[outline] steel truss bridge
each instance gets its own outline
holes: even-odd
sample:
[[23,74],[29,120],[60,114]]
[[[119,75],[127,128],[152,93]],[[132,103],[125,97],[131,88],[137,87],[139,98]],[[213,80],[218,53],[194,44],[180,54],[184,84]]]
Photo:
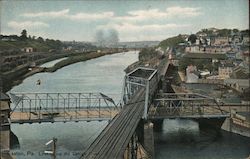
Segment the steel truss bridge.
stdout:
[[[123,108],[120,112],[108,125],[90,146],[82,155],[80,159],[99,159],[122,158],[127,158],[126,154],[128,147],[132,145],[130,149],[132,155],[129,158],[137,159],[138,146],[130,143],[134,141],[134,136],[137,134],[136,131],[140,121],[146,122],[148,120],[153,119],[176,118],[221,118],[225,119],[230,114],[220,109],[219,105],[211,98],[197,94],[165,94],[163,93],[157,94],[158,88],[158,84],[163,75],[165,75],[168,69],[169,63],[160,64],[161,67],[156,70],[155,69],[141,68],[140,67],[129,73],[124,77],[123,94]],[[153,156],[148,155],[149,158]]]
[[[139,147],[137,134],[138,126],[141,122],[145,123],[149,120],[153,120],[169,118],[187,118],[196,119],[225,118],[229,116],[229,113],[221,109],[220,105],[213,99],[203,95],[191,93],[187,94],[159,93],[159,83],[161,79],[165,77],[169,64],[165,58],[156,69],[146,68],[140,67],[125,75],[123,86],[122,97],[121,104],[115,104],[119,101],[101,93],[44,93],[22,94],[10,94],[13,104],[10,116],[13,123],[53,122],[60,121],[66,122],[69,121],[79,121],[108,120],[113,118],[91,145],[81,155],[80,159],[100,159],[123,158],[137,158]],[[144,149],[143,144],[140,148]]]
[[215,99],[207,96],[195,93],[158,93],[155,98],[151,104],[149,112],[150,119],[156,119],[177,118],[191,119],[202,118],[213,118],[228,117],[230,116],[229,112],[226,111],[222,109],[220,105],[215,101]]
[[12,123],[30,123],[53,122],[84,121],[94,121],[111,120],[121,109],[120,105],[116,104],[115,101],[118,102],[117,100],[109,97],[101,93],[10,93],[11,100],[12,102],[11,106],[12,110],[10,114],[10,118]]

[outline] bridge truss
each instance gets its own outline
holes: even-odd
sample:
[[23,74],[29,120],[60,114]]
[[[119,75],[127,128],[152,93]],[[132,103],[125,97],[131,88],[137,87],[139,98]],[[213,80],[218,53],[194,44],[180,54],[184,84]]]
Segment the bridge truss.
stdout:
[[113,99],[101,93],[10,93],[12,104],[11,103],[12,112],[10,113],[11,123],[18,123],[51,122],[58,122],[77,121],[110,120],[120,111],[120,107],[117,105]]
[[145,119],[147,118],[148,110],[149,105],[153,99],[153,97],[157,89],[158,85],[158,80],[159,78],[156,69],[141,67],[139,67],[137,68],[131,72],[125,75],[124,83],[123,87],[122,98],[123,105],[128,104],[128,103],[136,94],[141,89],[145,90],[145,96],[144,101],[145,99],[144,110],[143,119]]
[[228,117],[230,116],[229,112],[225,111],[226,110],[221,109],[220,105],[215,101],[215,99],[207,96],[195,93],[159,93],[156,98],[151,105],[149,112],[149,118],[154,119],[175,118],[209,118]]

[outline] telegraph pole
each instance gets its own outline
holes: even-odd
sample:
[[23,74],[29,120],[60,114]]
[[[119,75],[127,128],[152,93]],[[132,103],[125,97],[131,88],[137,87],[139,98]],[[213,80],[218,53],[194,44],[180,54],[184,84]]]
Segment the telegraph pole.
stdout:
[[52,148],[51,149],[53,150],[49,151],[45,151],[44,153],[49,154],[51,154],[52,158],[52,159],[56,159],[56,146],[57,138],[53,138],[53,139],[46,143],[45,145],[47,146],[51,144],[52,144]]

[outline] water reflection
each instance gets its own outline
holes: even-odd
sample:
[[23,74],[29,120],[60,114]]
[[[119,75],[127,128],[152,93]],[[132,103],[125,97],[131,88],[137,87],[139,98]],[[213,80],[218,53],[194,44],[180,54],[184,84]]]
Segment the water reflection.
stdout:
[[189,159],[229,159],[227,158],[238,159],[247,158],[250,153],[250,138],[244,137],[234,134],[223,131],[219,133],[211,129],[204,130],[200,130],[197,122],[190,120],[174,120],[164,120],[163,124],[163,128],[161,132],[154,132],[155,140],[155,149],[156,159],[167,159],[165,158],[178,159],[182,158]]
[[[38,73],[24,80],[22,84],[14,87],[10,92],[78,92],[101,92],[105,94],[109,94],[120,97],[124,75],[125,75],[124,70],[127,66],[137,61],[138,59],[138,52],[134,52],[122,53],[104,56],[99,58],[77,63],[63,68],[51,73]],[[25,124],[21,125],[13,124],[11,127],[12,131],[16,134],[20,142],[20,149],[16,149],[12,150],[17,159],[47,159],[51,157],[42,153],[49,148],[45,146],[45,143],[55,137],[58,139],[57,144],[57,148],[58,158],[63,159],[77,159],[87,146],[92,143],[94,139],[95,139],[108,123],[106,120],[102,122],[81,122],[77,123],[73,122],[65,123],[59,123]],[[41,85],[36,85],[37,78],[41,80]],[[32,151],[34,155],[30,155]]]

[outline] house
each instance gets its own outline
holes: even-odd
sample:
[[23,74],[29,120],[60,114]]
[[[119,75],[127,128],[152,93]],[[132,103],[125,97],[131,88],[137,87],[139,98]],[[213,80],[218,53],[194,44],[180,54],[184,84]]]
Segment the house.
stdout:
[[210,46],[211,44],[211,39],[210,38],[206,38],[207,44],[208,45]]
[[240,35],[234,35],[233,38],[233,44],[235,45],[240,44],[242,40]]
[[215,37],[213,45],[228,45],[229,43],[229,38],[227,37]]
[[187,53],[192,53],[190,52],[197,53],[201,52],[200,47],[197,45],[193,45],[191,46],[187,46],[185,49],[186,54]]
[[4,41],[18,41],[16,39],[9,37],[5,37],[0,40]]
[[230,51],[229,50],[226,54],[227,58],[230,59],[236,59],[236,52]]
[[0,35],[0,40],[3,41],[17,41],[19,37],[16,35],[4,36],[6,35]]
[[248,49],[247,51],[243,51],[242,55],[243,53],[243,60],[247,63],[249,64],[250,62],[249,61],[250,53]]
[[221,52],[225,53],[231,51],[232,49],[230,45],[225,45],[221,47]]
[[243,36],[243,37],[242,41],[243,45],[249,45],[250,41],[250,40],[249,36]]
[[205,37],[201,37],[200,40],[200,42],[203,46],[208,45],[208,42],[206,38]]
[[208,53],[216,53],[221,52],[221,48],[217,46],[208,46],[205,48],[205,52]]
[[208,45],[204,47],[204,53],[222,53],[220,54],[224,53],[223,54],[231,50],[231,47],[226,45],[227,46],[210,46]]
[[197,38],[195,43],[196,45],[200,45],[200,40],[201,39]]
[[198,33],[197,32],[197,36],[202,37],[206,37],[208,35],[206,33],[202,32]]
[[191,64],[192,65],[189,65],[186,69],[186,83],[197,83],[199,78],[199,72],[197,71],[197,67]]
[[22,48],[21,51],[29,53],[32,52],[34,52],[34,48],[30,47],[24,47],[26,48]]
[[211,31],[213,32],[213,34],[217,34],[217,33],[219,29],[215,28],[211,27],[213,28],[209,28],[206,30]]
[[224,79],[229,78],[233,71],[234,65],[231,63],[224,63],[226,64],[221,64],[218,69],[218,71],[220,78]]
[[73,49],[73,47],[71,46],[67,46],[69,47],[63,47],[64,52],[65,51],[69,51]]
[[210,71],[206,70],[202,71],[200,71],[201,73],[200,74],[201,78],[205,78],[209,76],[210,75]]

